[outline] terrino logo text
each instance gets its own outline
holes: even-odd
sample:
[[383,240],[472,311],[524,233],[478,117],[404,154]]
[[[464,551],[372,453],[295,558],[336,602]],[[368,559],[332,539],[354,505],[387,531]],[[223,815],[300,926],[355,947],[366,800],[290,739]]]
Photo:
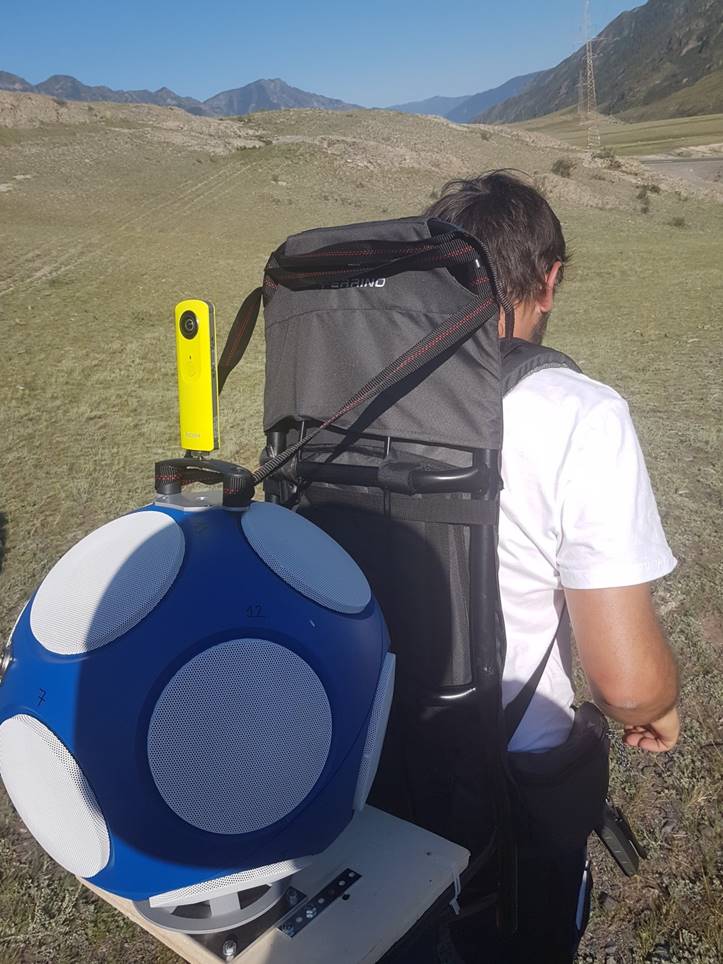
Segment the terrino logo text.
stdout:
[[385,286],[386,282],[386,278],[353,278],[343,281],[333,282],[322,287],[326,289],[366,288],[372,287],[377,288],[381,288]]

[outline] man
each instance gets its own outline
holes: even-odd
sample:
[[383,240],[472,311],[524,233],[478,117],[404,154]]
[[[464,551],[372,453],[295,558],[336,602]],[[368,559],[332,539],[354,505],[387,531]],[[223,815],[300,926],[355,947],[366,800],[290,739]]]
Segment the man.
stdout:
[[[545,751],[566,741],[572,724],[570,624],[595,702],[608,717],[622,724],[624,743],[654,753],[671,749],[679,737],[677,665],[654,613],[649,583],[671,571],[676,563],[664,536],[642,454],[625,401],[612,389],[570,369],[549,368],[523,379],[504,399],[503,485],[499,534],[500,588],[507,635],[507,653],[503,677],[503,702],[508,703],[532,675],[553,638],[557,640],[528,709],[509,745],[510,752]],[[426,214],[455,224],[484,241],[496,262],[499,283],[514,308],[514,336],[540,344],[568,256],[560,223],[543,197],[529,184],[507,172],[498,171],[473,179],[450,182]],[[589,881],[583,852],[551,854],[548,840],[545,854],[523,852],[520,865],[520,923],[518,936],[508,943],[495,936],[494,921],[482,914],[452,926],[453,940],[466,961],[571,961],[584,926],[582,910]]]

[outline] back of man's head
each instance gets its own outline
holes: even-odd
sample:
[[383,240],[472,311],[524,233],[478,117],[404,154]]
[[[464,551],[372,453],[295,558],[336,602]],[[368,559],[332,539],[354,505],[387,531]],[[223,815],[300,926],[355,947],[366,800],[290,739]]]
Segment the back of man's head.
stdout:
[[[425,214],[454,224],[483,241],[495,262],[502,293],[514,304],[533,298],[544,288],[547,274],[557,260],[564,266],[568,259],[565,241],[560,222],[541,193],[519,177],[507,171],[493,171],[474,178],[453,180],[444,185],[441,197],[428,208]],[[562,266],[558,276],[558,284],[562,277]]]

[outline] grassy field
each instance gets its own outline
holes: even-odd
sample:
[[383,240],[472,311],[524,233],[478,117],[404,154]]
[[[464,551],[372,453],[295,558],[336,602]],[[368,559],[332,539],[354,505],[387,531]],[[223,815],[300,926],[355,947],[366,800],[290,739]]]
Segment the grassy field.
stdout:
[[[616,118],[601,116],[599,122],[602,144],[620,155],[645,155],[669,152],[684,147],[723,143],[723,114],[704,115],[627,123]],[[514,125],[525,130],[540,132],[578,147],[585,147],[587,143],[587,130],[581,126],[576,108],[568,108],[561,111]]]
[[[278,112],[219,122],[154,108],[48,104],[44,98],[7,94],[0,99],[0,291],[5,349],[0,360],[0,408],[4,430],[0,514],[0,634],[6,635],[25,598],[60,554],[92,528],[151,499],[153,461],[177,451],[172,305],[190,294],[214,300],[223,336],[242,297],[258,283],[266,257],[289,233],[312,226],[415,213],[425,206],[448,177],[506,166],[527,170],[547,193],[562,220],[575,256],[550,325],[548,342],[573,355],[587,373],[612,385],[628,399],[648,461],[666,530],[680,565],[656,590],[661,616],[681,662],[684,733],[676,752],[660,758],[629,751],[615,741],[613,783],[651,853],[640,877],[626,881],[596,849],[597,898],[580,960],[598,962],[719,961],[723,950],[720,865],[721,817],[720,657],[723,646],[720,483],[716,468],[720,455],[723,208],[626,161],[621,170],[515,128],[488,130],[387,112]],[[4,793],[0,791],[0,964],[75,964],[80,961],[144,964],[177,960],[94,898],[46,857],[18,821]],[[224,391],[221,456],[253,462],[261,445],[262,330]],[[570,178],[553,175],[551,166],[565,157],[573,164]]]

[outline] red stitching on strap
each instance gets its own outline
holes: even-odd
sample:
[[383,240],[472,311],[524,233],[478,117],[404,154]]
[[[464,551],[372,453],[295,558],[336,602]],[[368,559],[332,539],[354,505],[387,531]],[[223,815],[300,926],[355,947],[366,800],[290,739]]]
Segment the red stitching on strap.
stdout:
[[320,253],[319,250],[295,255],[289,255],[288,258],[297,259],[316,257],[335,257],[361,255],[365,252],[373,254],[385,254],[422,252],[434,249],[436,245],[429,243],[412,248],[412,247],[389,249],[384,249],[367,247],[354,251],[328,251]]

